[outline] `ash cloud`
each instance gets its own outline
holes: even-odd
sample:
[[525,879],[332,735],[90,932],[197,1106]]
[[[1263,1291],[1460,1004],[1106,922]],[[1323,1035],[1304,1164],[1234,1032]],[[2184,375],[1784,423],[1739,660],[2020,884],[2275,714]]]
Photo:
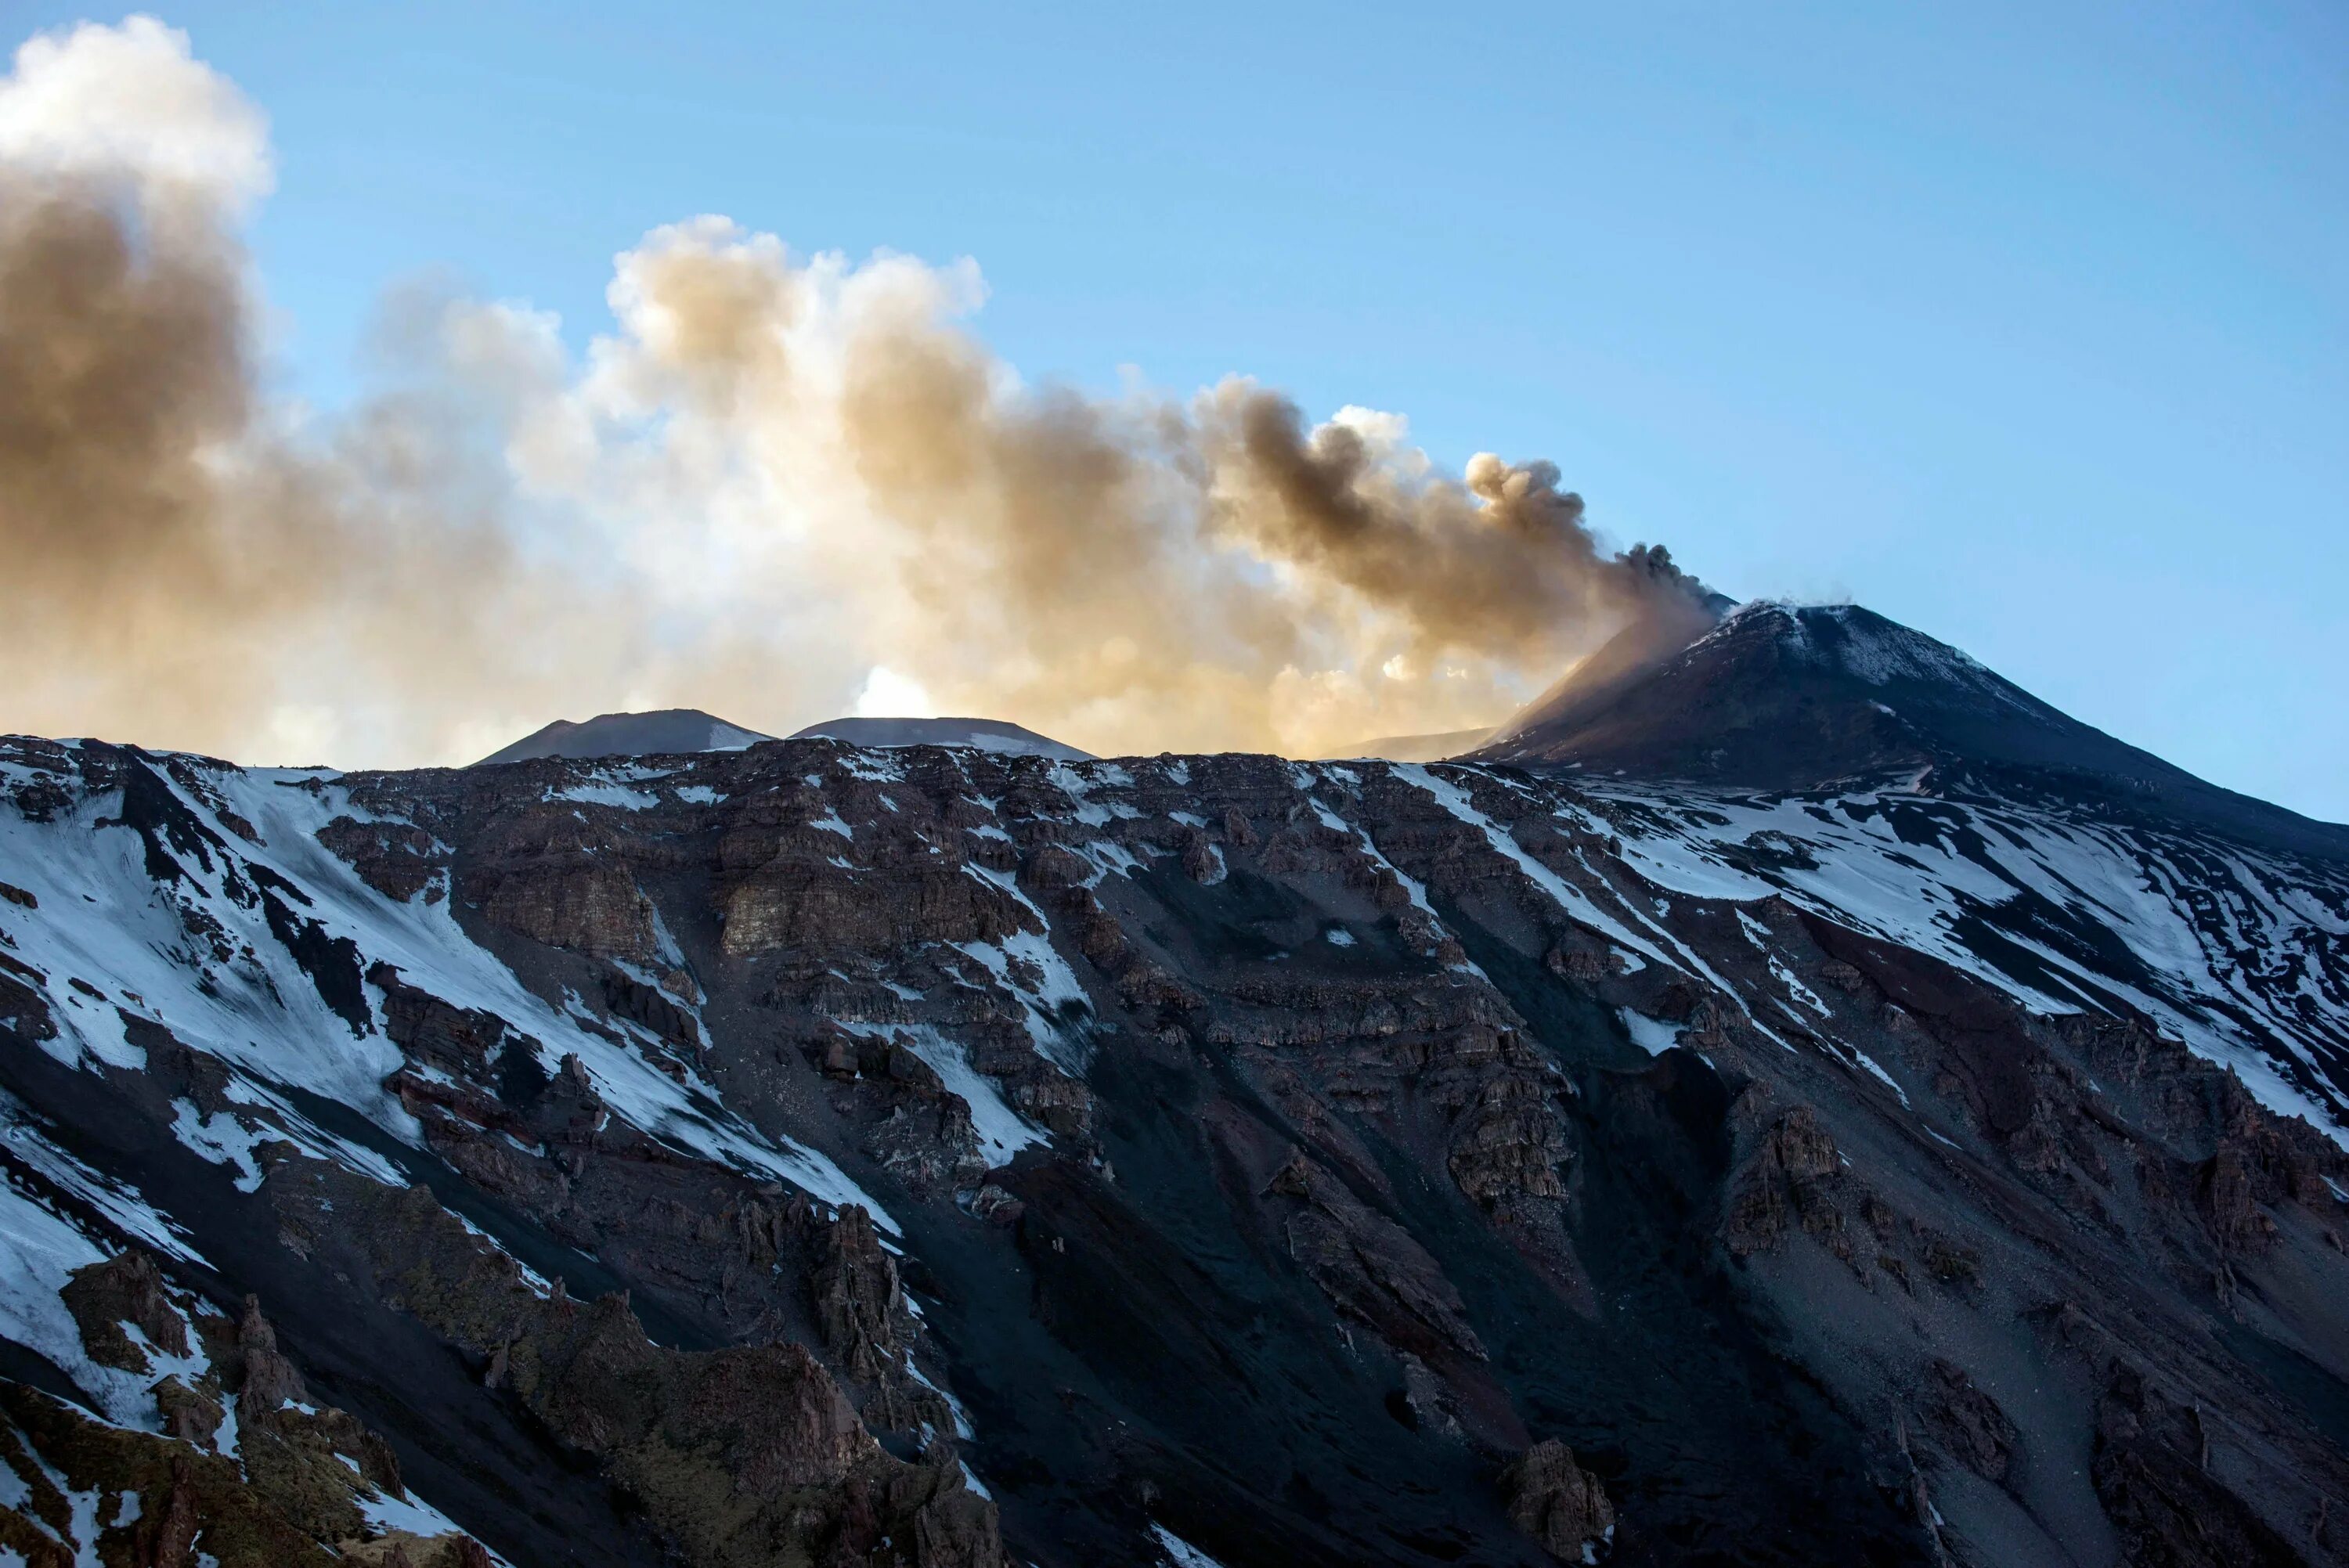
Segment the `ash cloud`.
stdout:
[[1471,459],[1461,482],[1424,476],[1378,448],[1358,425],[1336,421],[1309,430],[1295,404],[1281,395],[1235,383],[1210,399],[1208,446],[1227,480],[1222,525],[1250,550],[1342,587],[1400,619],[1411,637],[1429,654],[1457,649],[1509,661],[1557,658],[1561,631],[1637,616],[1658,593],[1692,590],[1661,546],[1609,555],[1586,523],[1582,497],[1560,489],[1558,469],[1544,459],[1514,466],[1487,452]]
[[922,685],[941,709],[1008,717],[1100,752],[1230,748],[1328,753],[1366,737],[1491,723],[1625,625],[1683,622],[1702,591],[1660,548],[1606,549],[1552,465],[1478,455],[1457,478],[1434,469],[1395,416],[1352,408],[1317,427],[1280,394],[1237,378],[1183,399],[1139,388],[1109,397],[1025,385],[964,325],[985,294],[974,265],[791,254],[779,240],[709,216],[656,230],[614,262],[611,329],[574,359],[553,319],[520,305],[407,293],[386,310],[384,384],[357,408],[320,420],[268,395],[257,284],[238,234],[271,177],[262,116],[167,27],[140,17],[34,39],[0,82],[0,548],[16,565],[0,584],[15,674],[0,727],[109,736],[268,760],[463,761],[554,716],[690,704],[774,730],[843,712],[874,665]]

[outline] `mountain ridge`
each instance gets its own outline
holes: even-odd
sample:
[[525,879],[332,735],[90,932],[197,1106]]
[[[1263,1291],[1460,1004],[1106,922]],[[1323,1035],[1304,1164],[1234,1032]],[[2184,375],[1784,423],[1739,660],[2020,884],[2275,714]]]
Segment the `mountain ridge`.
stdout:
[[[814,1563],[871,1568],[1438,1568],[1438,1564],[2340,1565],[2328,1504],[2349,1481],[2349,865],[2083,791],[1909,769],[1797,791],[1501,763],[1307,762],[1245,754],[1100,759],[806,737],[740,748],[341,774],[22,737],[0,740],[0,1548],[155,1556],[196,1529],[220,1568],[406,1558],[414,1568]],[[2004,700],[1963,666],[1916,676]]]
[[[484,767],[549,757],[585,760],[613,757],[661,756],[737,749],[779,738],[730,723],[697,708],[611,712],[585,721],[555,720],[471,766]],[[974,746],[988,749],[1056,757],[1064,760],[1088,759],[1091,754],[1007,721],[971,717],[849,717],[833,718],[796,731],[788,738],[833,738],[859,745],[887,748],[918,744]]]
[[1043,756],[1064,760],[1091,760],[1093,755],[1009,721],[967,717],[851,717],[833,719],[795,731],[792,738],[833,738],[864,747],[894,748],[918,745],[967,746],[1005,753]]
[[697,708],[610,712],[585,721],[554,720],[471,766],[484,767],[547,757],[592,758],[613,756],[676,754],[736,748],[776,738],[725,721]]

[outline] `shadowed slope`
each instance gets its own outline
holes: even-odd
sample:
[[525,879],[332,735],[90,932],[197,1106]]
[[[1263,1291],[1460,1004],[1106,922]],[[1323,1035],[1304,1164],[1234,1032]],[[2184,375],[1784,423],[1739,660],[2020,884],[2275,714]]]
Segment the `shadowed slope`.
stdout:
[[1806,790],[1930,768],[1937,787],[1966,783],[2013,797],[2053,798],[2127,818],[2219,829],[2250,843],[2305,853],[2349,856],[2349,831],[2214,786],[2061,712],[1950,645],[1857,606],[1796,607],[1762,602],[1742,607],[1680,650],[1660,658],[1610,644],[1500,731],[1475,757],[1534,769],[1560,767],[1775,790]]

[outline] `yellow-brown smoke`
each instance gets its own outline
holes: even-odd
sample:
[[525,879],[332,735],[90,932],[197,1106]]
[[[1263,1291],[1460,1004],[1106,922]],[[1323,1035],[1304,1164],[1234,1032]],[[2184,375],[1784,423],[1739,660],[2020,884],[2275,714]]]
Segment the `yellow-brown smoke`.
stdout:
[[1315,428],[1282,396],[1236,377],[1187,399],[1027,387],[962,325],[982,293],[971,265],[792,257],[777,240],[710,217],[657,230],[615,263],[614,327],[574,364],[550,319],[514,305],[410,296],[386,315],[399,371],[381,392],[334,420],[305,419],[263,393],[255,291],[238,224],[269,181],[260,116],[167,28],[137,19],[34,40],[0,84],[0,552],[11,671],[0,727],[109,736],[270,760],[461,761],[549,718],[633,707],[694,706],[778,731],[840,712],[875,665],[924,686],[940,710],[1007,717],[1099,752],[1242,748],[1318,755],[1367,737],[1490,724],[1609,634],[1693,592],[1662,551],[1603,549],[1551,465],[1476,457],[1459,479],[1435,472],[1394,417],[1351,409]]

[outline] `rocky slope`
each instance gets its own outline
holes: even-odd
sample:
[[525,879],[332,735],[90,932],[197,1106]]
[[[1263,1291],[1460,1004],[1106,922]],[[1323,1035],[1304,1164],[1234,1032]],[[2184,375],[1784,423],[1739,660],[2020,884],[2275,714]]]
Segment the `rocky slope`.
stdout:
[[1601,650],[1474,750],[1476,759],[1777,790],[1808,790],[1930,770],[1940,793],[1967,789],[2011,799],[2055,801],[2133,823],[2189,823],[2265,848],[2349,859],[2349,828],[2319,822],[2212,785],[2063,713],[1949,645],[1857,605],[1798,606],[1756,601],[1660,643],[1644,624]]
[[1798,796],[1545,778],[1505,767],[1165,757],[1111,763],[807,739],[692,755],[340,777],[22,738],[0,751],[1,1548],[30,1563],[910,1564],[2321,1563],[2349,1559],[2349,1283],[2341,1120],[2349,1067],[2349,867],[2186,824],[2119,820],[2056,801],[1868,789]]

